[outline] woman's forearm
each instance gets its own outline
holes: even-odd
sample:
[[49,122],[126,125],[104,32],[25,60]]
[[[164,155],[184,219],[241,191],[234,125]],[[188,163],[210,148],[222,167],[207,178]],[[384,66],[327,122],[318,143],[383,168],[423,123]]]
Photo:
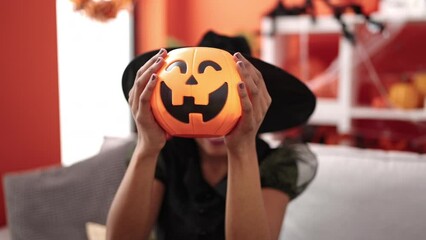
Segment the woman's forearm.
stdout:
[[148,154],[143,151],[136,150],[133,155],[127,170],[119,187],[111,206],[107,221],[107,240],[113,240],[118,239],[122,240],[127,239],[145,239],[149,236],[154,219],[152,219],[151,208],[152,190],[156,161],[158,154]]
[[254,143],[243,146],[236,151],[228,153],[228,183],[226,209],[226,224],[225,231],[227,240],[239,239],[243,239],[247,240],[251,239],[260,240],[270,240],[270,230],[264,206],[261,188],[258,163],[255,144]]

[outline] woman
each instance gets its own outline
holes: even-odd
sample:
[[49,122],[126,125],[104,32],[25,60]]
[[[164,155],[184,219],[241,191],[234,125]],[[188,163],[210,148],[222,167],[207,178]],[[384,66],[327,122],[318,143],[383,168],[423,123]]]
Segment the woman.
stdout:
[[[258,133],[282,130],[302,123],[307,120],[315,106],[315,97],[302,83],[284,71],[250,56],[247,42],[241,37],[232,38],[208,32],[198,46],[217,47],[231,52],[242,80],[238,85],[238,89],[242,108],[242,116],[233,130],[227,135],[221,138],[175,138],[168,139],[163,129],[156,123],[150,108],[150,101],[157,78],[156,72],[163,64],[168,50],[162,49],[155,53],[147,53],[137,58],[127,67],[123,76],[123,90],[128,99],[137,130],[138,141],[127,170],[110,209],[107,224],[108,239],[147,239],[153,227],[156,226],[158,239],[245,239],[278,239],[288,202],[302,191],[314,176],[316,166],[315,157],[305,148],[283,146],[277,149],[272,149],[258,137]],[[310,175],[303,182],[298,174],[298,162],[310,163],[311,169]],[[285,78],[284,82],[270,81],[270,78]],[[275,91],[271,104],[271,91]],[[269,79],[267,85],[264,79]]]

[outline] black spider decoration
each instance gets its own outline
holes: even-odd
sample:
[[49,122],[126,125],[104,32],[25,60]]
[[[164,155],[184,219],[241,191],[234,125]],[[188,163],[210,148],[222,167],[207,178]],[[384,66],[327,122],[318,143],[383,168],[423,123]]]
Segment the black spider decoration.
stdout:
[[[342,32],[343,36],[347,39],[354,45],[356,41],[354,33],[349,31],[345,22],[342,18],[343,13],[349,9],[355,14],[363,17],[365,21],[376,29],[381,33],[384,29],[384,24],[376,21],[372,20],[369,15],[364,12],[362,6],[358,4],[350,3],[341,5],[333,4],[328,0],[321,0],[332,10],[334,18],[338,21],[342,28]],[[315,10],[315,6],[312,0],[305,0],[304,4],[300,5],[301,6],[289,7],[285,6],[281,1],[278,1],[278,5],[274,9],[268,13],[266,15],[272,18],[275,18],[279,16],[291,16],[305,14],[309,14],[314,24],[316,20]],[[275,26],[273,26],[272,34],[275,34]]]

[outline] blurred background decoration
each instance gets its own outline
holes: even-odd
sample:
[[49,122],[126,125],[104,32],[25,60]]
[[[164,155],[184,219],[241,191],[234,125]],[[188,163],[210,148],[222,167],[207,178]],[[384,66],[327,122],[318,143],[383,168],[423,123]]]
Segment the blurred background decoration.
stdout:
[[103,22],[113,19],[117,16],[118,12],[122,10],[128,10],[132,8],[134,1],[130,0],[71,0],[74,5],[74,10],[81,12],[93,19]]
[[287,0],[283,1],[279,1],[275,8],[266,15],[273,18],[280,16],[310,15],[313,24],[317,21],[317,16],[332,15],[338,22],[341,27],[343,35],[354,44],[355,42],[355,36],[348,28],[347,24],[343,19],[344,14],[354,14],[363,17],[367,24],[369,24],[371,29],[375,31],[383,31],[384,27],[382,23],[375,21],[370,18],[370,14],[378,10],[379,0],[307,0]]

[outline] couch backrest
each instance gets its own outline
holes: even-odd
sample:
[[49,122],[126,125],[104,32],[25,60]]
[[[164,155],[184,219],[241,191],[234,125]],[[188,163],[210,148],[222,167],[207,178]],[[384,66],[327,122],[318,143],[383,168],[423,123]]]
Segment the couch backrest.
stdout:
[[426,239],[426,156],[413,153],[397,152],[388,152],[376,150],[364,150],[342,146],[330,146],[311,144],[311,149],[318,155],[319,167],[316,177],[306,191],[290,203],[282,230],[281,239],[290,240],[349,240],[372,239],[377,240]]

